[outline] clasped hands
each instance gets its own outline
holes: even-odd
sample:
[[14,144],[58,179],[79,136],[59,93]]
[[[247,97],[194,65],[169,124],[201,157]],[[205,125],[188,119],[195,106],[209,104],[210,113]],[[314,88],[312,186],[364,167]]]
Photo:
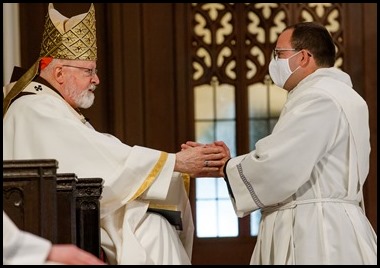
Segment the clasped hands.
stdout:
[[191,177],[224,177],[223,169],[225,164],[227,160],[231,158],[229,149],[223,141],[216,141],[212,143],[208,144],[203,144],[193,141],[189,141],[181,145],[181,151],[176,153],[176,161],[174,170],[179,172],[186,173],[190,174]]

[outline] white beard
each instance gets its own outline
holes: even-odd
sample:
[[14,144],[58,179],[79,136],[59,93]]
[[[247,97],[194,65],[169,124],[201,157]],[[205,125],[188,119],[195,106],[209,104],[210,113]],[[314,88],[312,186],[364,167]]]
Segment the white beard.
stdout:
[[73,101],[75,103],[76,107],[86,109],[90,107],[91,107],[94,102],[95,96],[93,92],[96,88],[96,85],[91,84],[91,85],[87,90],[83,90],[82,92],[78,94],[76,90],[72,88],[74,87],[68,86],[68,87],[66,91],[68,95]]
[[91,107],[94,102],[95,96],[93,92],[87,90],[80,93],[75,99],[75,101],[76,105],[80,108],[86,109],[90,107]]

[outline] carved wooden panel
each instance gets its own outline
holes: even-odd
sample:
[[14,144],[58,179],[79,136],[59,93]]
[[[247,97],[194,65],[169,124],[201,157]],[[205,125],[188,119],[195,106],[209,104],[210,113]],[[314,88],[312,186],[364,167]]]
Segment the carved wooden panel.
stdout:
[[56,170],[59,163],[55,160],[19,160],[15,161],[7,160],[3,160],[3,209],[19,228],[41,236],[52,241],[53,243],[57,242],[57,216],[56,211],[57,207],[56,190]]
[[58,243],[68,243],[77,244],[77,228],[76,205],[76,201],[77,189],[76,191],[77,176],[72,173],[57,173],[57,216],[59,225],[58,234]]
[[100,205],[99,201],[101,197],[103,185],[103,179],[99,178],[79,178],[73,173],[56,173],[58,163],[56,160],[44,159],[37,159],[33,160],[3,160],[3,209],[21,230],[27,231],[47,239],[54,243],[62,244],[67,243],[75,244],[79,247],[100,257]]
[[100,257],[100,244],[101,240],[100,233],[100,204],[99,202],[101,197],[103,180],[102,178],[78,178],[76,185],[76,196],[77,238],[77,245],[81,248],[85,249],[96,256]]

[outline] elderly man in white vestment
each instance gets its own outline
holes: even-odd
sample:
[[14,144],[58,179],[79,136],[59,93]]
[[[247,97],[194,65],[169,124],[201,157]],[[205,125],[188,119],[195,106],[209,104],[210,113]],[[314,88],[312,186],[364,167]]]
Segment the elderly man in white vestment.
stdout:
[[[18,79],[3,88],[3,159],[37,159],[46,158],[59,160],[59,173],[69,172],[74,173],[79,177],[102,177],[105,182],[100,206],[101,228],[101,243],[109,264],[191,264],[191,259],[194,227],[187,193],[189,174],[197,176],[211,176],[219,170],[225,162],[226,152],[220,147],[203,147],[192,150],[182,150],[176,153],[168,153],[139,146],[128,146],[112,135],[96,132],[78,109],[90,107],[94,100],[94,90],[100,81],[96,71],[97,50],[96,43],[95,10],[92,3],[87,13],[67,18],[54,9],[53,5],[49,4],[39,58],[33,66]],[[168,220],[160,214],[147,212],[150,209],[163,207],[181,211],[182,230],[170,224]]]
[[105,263],[90,253],[83,250],[72,244],[61,244],[53,245],[50,241],[43,238],[27,232],[21,231],[8,216],[3,210],[3,265],[33,265],[56,264],[62,264],[97,265],[101,265]]
[[[354,89],[349,75],[334,67],[335,59],[335,47],[332,37],[324,26],[311,22],[303,22],[288,27],[279,35],[274,52],[274,56],[269,65],[269,72],[274,84],[288,91],[288,97],[278,121],[271,134],[257,142],[255,150],[247,154],[232,158],[225,164],[223,172],[235,211],[239,217],[243,217],[260,208],[262,213],[257,242],[251,260],[251,264],[377,264],[377,235],[365,215],[363,195],[363,185],[368,175],[370,147],[368,113],[367,104]],[[182,148],[197,147],[198,143],[188,142]],[[227,149],[224,143],[216,142]]]

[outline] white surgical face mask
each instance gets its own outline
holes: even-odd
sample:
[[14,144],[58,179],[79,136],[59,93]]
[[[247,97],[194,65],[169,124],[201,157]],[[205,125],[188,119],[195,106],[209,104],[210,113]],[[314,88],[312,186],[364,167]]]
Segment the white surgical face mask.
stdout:
[[291,71],[289,64],[289,59],[301,52],[301,50],[290,57],[286,59],[282,59],[278,58],[276,61],[273,57],[269,65],[269,73],[271,77],[271,78],[276,85],[282,88],[292,73],[293,73],[301,67],[299,66],[293,71]]

